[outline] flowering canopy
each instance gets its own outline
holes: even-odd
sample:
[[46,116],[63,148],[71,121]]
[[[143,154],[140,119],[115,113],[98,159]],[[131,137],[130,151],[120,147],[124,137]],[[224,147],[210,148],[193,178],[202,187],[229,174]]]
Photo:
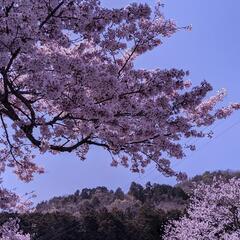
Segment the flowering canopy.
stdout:
[[130,166],[132,171],[142,171],[151,161],[155,162],[159,171],[166,175],[174,175],[180,178],[184,175],[171,169],[169,159],[173,157],[179,159],[185,155],[180,139],[205,136],[200,127],[211,125],[216,119],[225,118],[234,110],[240,108],[240,104],[233,104],[223,109],[215,110],[215,106],[224,96],[223,90],[212,98],[205,100],[205,96],[213,88],[205,81],[198,86],[190,89],[190,82],[183,79],[189,73],[175,69],[163,69],[147,70],[134,68],[134,58],[162,44],[162,38],[171,36],[178,29],[174,22],[165,19],[160,11],[159,6],[153,11],[145,4],[133,4],[121,9],[104,9],[98,0],[23,0],[0,0],[0,115],[0,122],[3,130],[0,140],[1,152],[0,171],[4,171],[6,166],[13,167],[15,172],[22,180],[30,181],[34,173],[44,171],[34,163],[33,149],[38,150],[42,153],[49,151],[53,153],[66,152],[75,152],[83,160],[91,145],[101,146],[113,155],[112,165],[122,164],[126,167]]
[[9,221],[4,224],[0,227],[0,231],[1,235],[0,240],[30,240],[30,235],[28,234],[24,234],[20,231],[19,230],[19,224],[17,219],[10,219]]
[[[24,199],[13,192],[1,187],[0,188],[0,210],[3,211],[14,212],[23,213],[30,210],[31,208],[32,203],[29,199],[34,195],[30,196],[28,194],[28,199]],[[30,240],[30,235],[28,234],[24,234],[20,231],[19,230],[19,220],[17,219],[8,219],[10,220],[6,222],[1,226],[0,227],[0,240]],[[2,182],[0,178],[0,180],[0,185]]]
[[166,234],[164,239],[169,240],[180,240],[184,239],[193,240],[236,240],[240,239],[240,179],[233,178],[226,182],[216,179],[212,185],[201,184],[195,189],[194,194],[191,198],[191,202],[185,216],[178,221],[174,221],[166,228]]

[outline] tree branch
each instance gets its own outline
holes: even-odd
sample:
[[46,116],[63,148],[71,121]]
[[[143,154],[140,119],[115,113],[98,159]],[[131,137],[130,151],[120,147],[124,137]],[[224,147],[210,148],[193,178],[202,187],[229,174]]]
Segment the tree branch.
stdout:
[[64,3],[64,1],[61,1],[48,15],[44,21],[39,25],[39,29],[40,29],[48,22],[51,17],[53,17],[53,16],[57,11]]

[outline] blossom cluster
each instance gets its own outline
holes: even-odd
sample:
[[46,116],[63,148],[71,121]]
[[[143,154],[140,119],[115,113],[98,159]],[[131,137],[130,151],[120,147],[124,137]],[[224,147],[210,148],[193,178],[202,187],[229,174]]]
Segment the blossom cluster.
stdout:
[[[0,207],[1,211],[14,212],[23,213],[27,211],[31,210],[32,202],[29,200],[35,195],[25,194],[25,197],[21,197],[15,193],[5,188],[1,187],[0,188]],[[1,226],[0,227],[0,240],[30,240],[30,235],[28,234],[24,234],[20,231],[19,230],[19,220],[15,218],[16,219],[10,219]],[[0,183],[2,183],[1,179]]]
[[240,239],[240,179],[233,178],[225,182],[221,179],[215,179],[211,185],[202,183],[196,187],[189,206],[186,215],[179,220],[171,222],[166,229],[165,240],[181,240],[185,239],[192,240],[235,240]]
[[29,234],[25,234],[20,231],[19,230],[19,220],[17,219],[10,219],[9,221],[3,224],[0,228],[0,233],[1,235],[0,240],[29,240],[31,239]]

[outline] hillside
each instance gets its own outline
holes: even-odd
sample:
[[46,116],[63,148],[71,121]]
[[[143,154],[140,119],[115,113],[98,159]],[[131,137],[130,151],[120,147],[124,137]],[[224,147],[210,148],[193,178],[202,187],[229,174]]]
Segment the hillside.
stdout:
[[21,229],[24,231],[32,234],[32,240],[162,240],[162,236],[164,232],[164,228],[168,221],[173,219],[177,219],[182,216],[189,201],[189,195],[185,192],[193,192],[194,185],[202,182],[210,184],[214,178],[220,177],[224,180],[234,177],[240,177],[240,172],[224,171],[206,172],[176,186],[163,185],[149,182],[144,186],[134,182],[131,185],[127,193],[125,193],[119,188],[114,191],[109,190],[105,187],[98,187],[91,189],[87,188],[77,191],[73,194],[66,196],[55,197],[47,201],[38,204],[35,212],[28,214],[20,215],[4,213],[0,213],[0,225],[10,217],[19,217]]
[[161,209],[166,212],[174,209],[183,210],[188,198],[187,194],[179,187],[173,187],[168,185],[152,184],[150,182],[144,187],[139,184],[132,182],[128,193],[124,193],[121,188],[116,189],[116,191],[109,190],[105,187],[98,187],[91,189],[86,188],[81,190],[78,190],[73,194],[61,197],[55,197],[50,200],[41,203],[36,206],[36,212],[41,213],[67,213],[77,217],[79,217],[83,214],[91,210],[99,211],[105,208],[109,211],[116,210],[124,212],[129,212],[135,215],[143,205],[148,205],[155,209]]
[[[182,214],[187,202],[188,196],[181,188],[164,185],[147,183],[144,187],[134,182],[130,186],[129,192],[125,193],[119,188],[115,191],[109,190],[105,187],[98,187],[91,189],[86,189],[78,190],[73,194],[67,196],[55,197],[48,201],[43,202],[37,205],[35,212],[28,214],[18,216],[21,220],[20,225],[21,229],[25,232],[32,233],[32,240],[157,240],[161,239],[164,232],[164,227],[169,220],[174,219],[178,219]],[[4,222],[10,217],[16,217],[16,215],[0,214],[0,224]]]
[[166,212],[175,209],[183,211],[187,203],[188,195],[192,193],[195,185],[201,183],[210,184],[214,178],[221,178],[226,181],[230,178],[235,177],[240,178],[240,172],[228,170],[220,171],[221,170],[212,172],[207,171],[200,175],[197,175],[190,179],[174,186],[165,185],[156,183],[152,184],[149,182],[144,186],[134,182],[133,181],[127,193],[124,193],[121,188],[117,188],[116,191],[110,190],[103,186],[90,189],[91,188],[85,188],[67,196],[54,197],[48,201],[41,202],[36,207],[36,213],[66,213],[74,216],[79,217],[86,212],[91,211],[89,210],[99,211],[105,208],[109,211],[115,209],[119,211],[135,213],[144,205],[148,205],[155,209],[161,209]]

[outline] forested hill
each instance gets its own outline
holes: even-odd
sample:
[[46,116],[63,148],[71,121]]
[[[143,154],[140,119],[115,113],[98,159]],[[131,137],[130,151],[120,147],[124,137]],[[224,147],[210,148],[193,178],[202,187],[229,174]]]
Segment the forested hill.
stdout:
[[[188,196],[180,187],[175,187],[164,185],[147,183],[144,187],[134,182],[130,186],[129,192],[125,193],[119,188],[115,191],[109,190],[105,187],[98,187],[91,189],[87,189],[77,190],[74,194],[60,197],[55,197],[48,201],[38,204],[35,212],[28,214],[18,216],[20,220],[20,226],[24,233],[30,233],[32,236],[32,240],[157,240],[161,240],[164,232],[164,227],[170,219],[178,219],[182,214],[187,202]],[[0,225],[10,217],[15,217],[14,215],[4,214],[0,214]]]
[[157,184],[157,183],[152,184],[149,182],[144,186],[134,182],[133,181],[127,193],[124,193],[121,188],[117,188],[116,191],[106,189],[106,187],[86,188],[77,191],[73,194],[67,196],[55,197],[50,200],[38,204],[36,208],[36,212],[41,213],[68,213],[74,216],[78,217],[86,212],[90,210],[94,210],[98,211],[104,208],[111,212],[114,209],[125,212],[136,213],[144,205],[148,205],[155,209],[161,209],[166,212],[175,209],[183,211],[187,203],[188,196],[194,188],[194,185],[202,182],[206,184],[210,184],[214,178],[221,178],[224,180],[234,177],[240,178],[240,172],[227,170],[223,171],[206,172],[201,175],[197,175],[189,180],[173,186]]
[[61,197],[55,197],[48,201],[38,204],[36,208],[36,212],[43,213],[68,213],[73,215],[79,217],[89,211],[94,210],[98,211],[104,208],[106,208],[109,212],[115,209],[124,212],[130,212],[133,214],[137,213],[143,205],[148,205],[155,209],[161,209],[166,212],[174,209],[183,210],[185,206],[188,195],[179,187],[173,187],[168,185],[152,184],[149,181],[144,187],[134,182],[133,181],[128,192],[124,193],[121,188],[117,188],[116,191],[109,190],[105,187],[98,187],[91,189],[86,188],[79,191],[78,189],[74,194]]
[[[20,222],[20,226],[23,232],[30,233],[33,240],[162,240],[164,229],[169,220],[176,219],[182,216],[187,205],[194,183],[210,183],[216,178],[228,179],[232,177],[240,177],[240,172],[224,171],[217,171],[215,172],[206,172],[176,186],[163,185],[155,183],[154,184],[148,183],[144,186],[134,182],[131,185],[129,190],[126,194],[119,188],[115,191],[109,190],[105,187],[98,187],[90,189],[86,188],[81,190],[78,190],[73,194],[67,196],[55,197],[48,201],[43,202],[37,205],[35,212],[23,215],[18,215]],[[10,217],[15,217],[15,214],[0,213],[0,225]]]

